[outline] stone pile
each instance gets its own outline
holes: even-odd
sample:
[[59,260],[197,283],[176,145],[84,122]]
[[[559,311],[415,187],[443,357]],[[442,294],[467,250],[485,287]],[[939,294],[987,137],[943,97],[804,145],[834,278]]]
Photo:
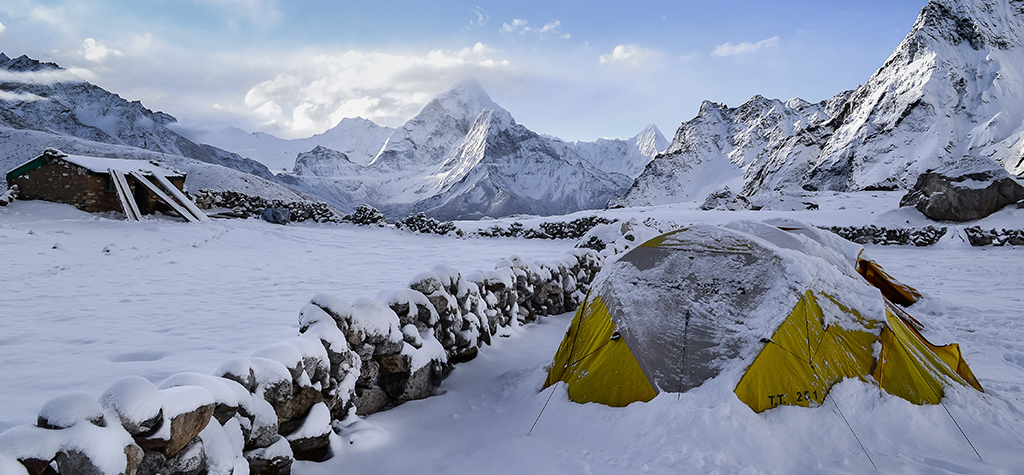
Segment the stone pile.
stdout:
[[265,209],[272,208],[288,209],[291,221],[298,222],[309,220],[316,222],[340,222],[343,216],[326,203],[313,201],[294,201],[286,202],[279,200],[269,200],[263,197],[247,195],[243,193],[227,190],[220,191],[216,190],[201,189],[194,193],[193,197],[196,204],[200,209],[223,208],[228,208],[245,217],[257,216]]
[[935,244],[948,232],[946,227],[936,228],[929,225],[922,228],[887,228],[870,225],[862,227],[851,226],[841,227],[828,227],[822,228],[832,232],[850,241],[860,244],[900,245],[929,246]]
[[0,473],[19,475],[63,474],[114,475],[194,475],[289,474],[294,460],[324,461],[332,457],[329,438],[347,417],[368,414],[431,395],[455,364],[473,359],[482,346],[539,316],[572,312],[584,298],[605,259],[594,250],[576,248],[561,261],[541,265],[515,257],[498,263],[495,270],[465,274],[444,265],[416,276],[407,289],[382,292],[376,299],[360,298],[351,303],[327,294],[316,294],[299,314],[299,336],[258,350],[251,357],[231,359],[211,374],[179,373],[156,385],[136,375],[116,381],[98,400],[81,392],[56,397],[43,406],[36,425],[18,426],[0,434]]
[[984,230],[979,226],[963,228],[967,236],[969,241],[972,246],[985,246],[989,245],[998,246],[1010,245],[1015,246],[1020,245],[1024,245],[1024,230],[1018,229]]

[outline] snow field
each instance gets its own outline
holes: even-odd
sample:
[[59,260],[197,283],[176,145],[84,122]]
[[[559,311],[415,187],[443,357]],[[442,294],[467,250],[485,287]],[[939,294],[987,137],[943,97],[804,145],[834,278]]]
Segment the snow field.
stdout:
[[544,262],[561,259],[574,243],[566,241],[495,239],[462,240],[348,225],[272,225],[256,220],[219,221],[199,226],[152,218],[137,224],[85,213],[68,206],[39,202],[18,202],[0,209],[0,261],[5,265],[0,281],[0,382],[0,431],[19,424],[33,423],[42,404],[51,398],[74,389],[97,397],[118,378],[136,374],[158,383],[174,373],[189,371],[210,374],[223,363],[298,335],[298,313],[314,295],[324,292],[352,302],[388,289],[404,289],[414,275],[445,263],[465,273],[492,269],[497,261],[519,253]]
[[[1021,305],[1024,254],[1013,248],[971,248],[953,232],[932,248],[868,246],[868,253],[892,274],[922,291],[926,298],[909,310],[929,327],[925,335],[937,344],[958,341],[987,394],[967,389],[948,390],[944,406],[914,406],[857,380],[835,386],[830,402],[818,408],[781,407],[757,415],[733,396],[727,373],[685,394],[664,393],[649,403],[620,408],[570,403],[563,386],[541,391],[545,374],[571,315],[542,318],[483,349],[475,360],[457,366],[434,396],[360,419],[350,418],[333,438],[334,459],[321,464],[297,462],[293,474],[364,473],[593,473],[873,473],[872,463],[883,473],[1018,473],[1024,441],[1024,332]],[[32,423],[44,401],[75,390],[97,397],[116,380],[134,373],[158,384],[169,375],[185,371],[209,374],[221,364],[296,336],[301,306],[322,291],[349,302],[407,287],[409,280],[442,262],[464,273],[491,268],[498,259],[516,254],[539,263],[561,259],[574,242],[512,239],[459,239],[402,233],[387,229],[329,225],[276,226],[253,220],[216,222],[198,227],[160,218],[132,224],[49,203],[17,202],[0,210],[0,259],[7,264],[0,280],[0,382],[0,429]],[[701,212],[681,206],[609,211],[601,214],[684,224],[789,216],[819,224],[924,225],[925,221],[914,210],[893,210],[893,197],[883,194],[880,200],[865,195],[820,197],[820,212]],[[1021,226],[1021,210],[1005,210],[981,224],[983,228]],[[218,450],[233,450],[232,442],[205,435]],[[979,460],[950,417],[951,413],[984,459]],[[526,225],[555,218],[520,218]],[[545,404],[532,434],[527,435]]]

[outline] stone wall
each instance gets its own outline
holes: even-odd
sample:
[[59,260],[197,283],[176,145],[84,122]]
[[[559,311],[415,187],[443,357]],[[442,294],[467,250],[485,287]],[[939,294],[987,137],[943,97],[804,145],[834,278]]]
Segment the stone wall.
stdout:
[[967,236],[969,241],[972,246],[985,246],[990,245],[997,246],[1012,245],[1010,246],[1024,245],[1024,230],[1020,229],[995,229],[985,230],[978,226],[964,228],[964,231]]
[[36,424],[14,427],[0,434],[0,474],[195,475],[289,474],[294,459],[320,461],[331,459],[330,436],[347,417],[372,413],[431,395],[455,364],[473,359],[481,347],[540,316],[571,312],[581,303],[605,259],[594,250],[576,249],[559,262],[539,265],[516,257],[501,262],[491,271],[465,274],[444,265],[414,277],[408,288],[381,293],[377,300],[362,298],[349,302],[328,294],[316,294],[299,314],[299,336],[258,350],[251,356],[226,361],[214,374],[179,373],[156,385],[138,375],[119,379],[97,399],[85,393],[67,393],[44,404]]
[[860,227],[853,226],[839,227],[828,227],[824,228],[850,241],[860,244],[902,245],[929,246],[935,244],[947,231],[946,227],[936,228],[930,225],[922,228],[887,228],[871,225]]

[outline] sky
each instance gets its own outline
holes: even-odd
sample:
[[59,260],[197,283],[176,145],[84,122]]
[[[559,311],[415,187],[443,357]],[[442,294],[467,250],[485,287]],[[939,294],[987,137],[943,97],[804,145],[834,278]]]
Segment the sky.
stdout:
[[719,1],[657,0],[565,2],[530,0],[490,2],[481,0],[432,2],[410,1],[206,0],[3,0],[0,4],[0,51],[11,57],[23,55],[58,64],[100,87],[176,117],[185,129],[218,129],[229,126],[294,139],[324,132],[345,117],[363,117],[385,126],[398,126],[414,116],[430,99],[463,79],[476,78],[493,99],[529,129],[569,140],[631,137],[653,122],[669,139],[681,123],[695,117],[704,99],[737,107],[755,94],[786,100],[796,96],[815,103],[865,82],[906,35],[927,0],[723,0]]

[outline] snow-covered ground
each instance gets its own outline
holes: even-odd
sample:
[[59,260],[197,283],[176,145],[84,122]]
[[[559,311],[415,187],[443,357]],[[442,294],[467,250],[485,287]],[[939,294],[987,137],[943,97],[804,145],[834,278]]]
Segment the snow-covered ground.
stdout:
[[[915,406],[855,380],[839,384],[832,391],[836,404],[815,408],[781,407],[756,415],[715,379],[686,394],[662,394],[653,401],[619,408],[569,402],[562,386],[540,392],[545,373],[571,315],[547,318],[485,348],[474,361],[457,366],[435,396],[352,422],[334,441],[336,457],[322,464],[298,462],[293,474],[378,473],[870,473],[873,464],[884,473],[1021,473],[1024,469],[1024,251],[1019,248],[972,248],[953,232],[930,248],[868,246],[868,252],[891,273],[922,291],[927,297],[909,310],[929,326],[926,335],[938,344],[956,340],[987,393],[964,389],[949,390],[943,406]],[[405,286],[414,275],[443,263],[465,272],[491,268],[498,260],[515,254],[537,262],[559,259],[575,242],[510,239],[458,239],[344,225],[272,225],[254,220],[221,221],[195,226],[163,218],[130,223],[49,203],[16,202],[0,211],[0,348],[0,428],[34,422],[38,409],[51,397],[76,389],[97,396],[118,378],[135,373],[157,382],[178,371],[210,372],[229,359],[296,335],[298,310],[316,292],[325,291],[350,300]],[[683,224],[787,216],[822,225],[929,225],[914,209],[896,209],[898,194],[817,195],[818,211],[702,212],[689,205],[606,211],[607,216]],[[1024,210],[1007,209],[979,224],[986,228],[1024,228]],[[520,218],[527,226],[552,218]],[[980,455],[980,459],[953,422],[954,418]],[[465,230],[494,223],[461,223]],[[547,406],[531,434],[530,429],[546,402]]]

